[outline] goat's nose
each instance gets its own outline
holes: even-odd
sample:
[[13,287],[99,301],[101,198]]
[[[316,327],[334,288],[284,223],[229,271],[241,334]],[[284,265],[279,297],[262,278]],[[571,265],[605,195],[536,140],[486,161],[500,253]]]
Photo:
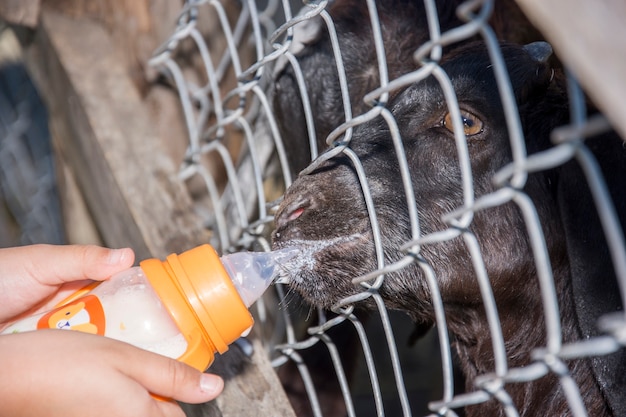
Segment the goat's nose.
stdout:
[[305,198],[298,198],[293,201],[284,201],[281,205],[275,217],[275,223],[277,231],[284,229],[291,222],[295,220],[301,216],[305,211],[309,204],[308,200]]

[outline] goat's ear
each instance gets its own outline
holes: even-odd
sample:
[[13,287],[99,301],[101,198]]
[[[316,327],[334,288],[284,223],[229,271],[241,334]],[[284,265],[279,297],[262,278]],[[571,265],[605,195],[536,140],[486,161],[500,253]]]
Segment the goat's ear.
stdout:
[[512,77],[517,79],[517,83],[516,96],[519,103],[524,103],[543,102],[547,91],[555,77],[555,72],[549,62],[553,52],[552,47],[546,42],[541,41],[528,44],[521,48],[526,53],[519,57],[519,65],[508,68]]
[[[624,308],[610,254],[600,218],[585,176],[577,161],[570,161],[558,169],[557,199],[565,236],[572,277],[572,288],[577,316],[583,340],[602,334],[598,327],[598,319],[604,315],[615,312]],[[620,138],[611,133],[598,138],[588,139],[586,143],[600,165],[623,230],[626,225],[626,194],[622,191],[626,180],[626,151]],[[626,349],[609,355],[591,358],[596,379],[611,407],[614,415],[626,416],[626,376]]]
[[[322,37],[324,23],[321,17],[315,15],[315,17],[303,20],[293,26],[293,37],[288,49],[290,53],[297,56],[303,52],[307,46],[317,43]],[[280,73],[285,69],[289,62],[285,55],[280,55],[276,62],[273,72],[274,78],[277,78]],[[296,17],[302,16],[311,9],[303,7]]]
[[547,63],[548,59],[552,56],[553,50],[550,44],[544,41],[538,41],[526,45],[522,48],[537,62],[542,63]]

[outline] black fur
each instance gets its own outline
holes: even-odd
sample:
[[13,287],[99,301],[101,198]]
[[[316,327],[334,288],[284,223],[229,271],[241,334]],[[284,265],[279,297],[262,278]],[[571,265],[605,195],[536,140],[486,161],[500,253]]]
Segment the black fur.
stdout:
[[[362,100],[365,94],[380,85],[378,66],[369,15],[365,0],[343,0],[330,3],[328,10],[337,34],[348,85],[350,102],[353,117],[370,109]],[[319,25],[318,35],[307,43],[306,47],[298,56],[298,62],[303,73],[315,121],[314,127],[318,149],[323,150],[327,148],[325,141],[330,132],[345,121],[345,116],[336,64],[328,32],[321,18],[316,16],[314,25]],[[377,4],[390,80],[417,68],[411,56],[417,47],[428,40],[427,19],[422,1],[406,0],[379,0]],[[312,160],[307,149],[307,129],[301,102],[301,92],[298,87],[293,68],[288,65],[282,69],[275,82],[274,107],[286,150],[290,157],[290,165],[296,174]],[[455,9],[461,0],[436,1],[443,31],[462,24],[455,15]]]
[[[329,3],[327,10],[331,17],[336,32],[348,83],[349,99],[353,117],[371,109],[363,100],[364,95],[380,85],[380,78],[371,22],[366,2],[362,0],[336,0]],[[315,141],[320,152],[327,148],[326,137],[338,126],[345,121],[345,117],[336,65],[329,34],[321,17],[316,17],[308,25],[318,26],[317,36],[306,40],[306,47],[296,54],[305,82],[314,117]],[[392,80],[418,68],[413,59],[413,52],[430,38],[429,29],[423,0],[377,0],[376,4],[385,51],[388,79]],[[290,166],[295,174],[305,167],[311,160],[308,144],[307,125],[302,108],[301,95],[293,68],[289,65],[281,65],[275,78],[273,104],[284,145],[290,159]],[[500,39],[518,43],[526,43],[542,39],[540,35],[525,18],[513,0],[498,0],[495,4],[490,23]],[[457,15],[457,8],[465,0],[434,0],[441,33],[463,24]]]
[[[315,261],[312,265],[294,264],[291,286],[312,304],[327,308],[343,298],[363,290],[350,282],[353,278],[377,269],[370,222],[353,165],[344,155],[330,159],[311,174],[300,176],[288,190],[276,216],[275,247],[298,246]],[[543,229],[559,298],[564,342],[585,338],[593,327],[574,302],[585,302],[595,318],[608,310],[621,308],[604,243],[589,195],[575,162],[529,176],[523,191],[532,198]],[[545,345],[545,324],[535,265],[522,213],[515,204],[509,203],[476,212],[469,229],[478,241],[499,310],[510,367],[520,367],[531,363],[530,350]],[[387,105],[397,120],[411,172],[412,186],[418,208],[422,235],[448,228],[441,217],[462,205],[461,175],[454,138],[444,122],[448,109],[438,83],[432,77],[401,92]],[[512,160],[508,133],[487,50],[482,44],[470,44],[450,52],[442,63],[455,88],[461,109],[478,117],[483,124],[483,131],[467,138],[476,197],[494,192],[493,175]],[[448,323],[470,388],[475,376],[495,370],[487,322],[470,255],[461,236],[443,243],[423,245],[419,256],[434,269],[446,309]],[[386,262],[394,262],[404,255],[398,248],[411,239],[405,193],[399,179],[398,164],[387,124],[381,118],[356,128],[350,147],[360,158],[368,180],[382,234]],[[547,63],[534,61],[522,47],[506,44],[501,47],[508,67],[530,155],[549,148],[551,129],[568,121],[568,109],[563,87]],[[405,311],[416,323],[434,323],[430,294],[418,263],[387,276],[380,292],[389,308]],[[618,369],[604,374],[586,358],[567,362],[592,417],[618,415],[619,403],[612,412],[606,399],[620,395],[606,391],[624,371],[623,354],[610,363]],[[567,405],[556,376],[549,375],[534,382],[507,385],[507,389],[522,416],[569,416]],[[626,152],[620,138],[608,137],[588,141],[617,190],[626,178]],[[501,408],[492,401],[466,408],[467,416],[504,416]],[[575,289],[595,279],[592,289],[609,297],[600,312],[593,309],[604,303]],[[626,212],[621,196],[615,195],[621,213]],[[590,260],[602,265],[594,269],[586,263]],[[334,242],[322,248],[318,241]],[[590,255],[604,256],[601,263]],[[591,227],[580,227],[586,220]]]

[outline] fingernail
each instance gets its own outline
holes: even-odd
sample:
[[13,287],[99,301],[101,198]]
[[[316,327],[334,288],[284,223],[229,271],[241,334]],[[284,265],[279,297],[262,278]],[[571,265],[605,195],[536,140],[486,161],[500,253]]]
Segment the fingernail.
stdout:
[[208,394],[217,394],[222,391],[224,384],[223,379],[215,375],[211,374],[202,374],[200,382],[200,386],[202,391]]
[[111,249],[108,258],[108,263],[112,265],[116,265],[122,262],[127,255],[128,251],[126,248],[122,248],[124,249]]

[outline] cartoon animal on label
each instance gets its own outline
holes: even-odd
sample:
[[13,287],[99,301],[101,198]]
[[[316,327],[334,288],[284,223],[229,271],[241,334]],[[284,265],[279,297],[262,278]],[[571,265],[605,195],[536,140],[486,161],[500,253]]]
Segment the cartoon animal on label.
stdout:
[[87,333],[103,335],[105,328],[104,312],[101,304],[98,298],[90,295],[79,299],[49,312],[39,320],[37,328],[40,329],[48,328],[52,329],[71,330],[79,331]]

